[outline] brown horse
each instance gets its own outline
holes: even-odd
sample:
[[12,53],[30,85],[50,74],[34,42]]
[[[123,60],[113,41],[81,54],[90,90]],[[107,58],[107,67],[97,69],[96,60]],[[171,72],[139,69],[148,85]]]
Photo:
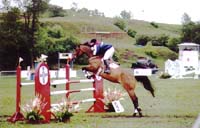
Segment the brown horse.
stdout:
[[134,91],[136,86],[137,81],[143,83],[145,89],[151,92],[151,93],[154,98],[154,90],[152,86],[150,81],[147,76],[135,76],[134,78],[133,72],[130,70],[125,69],[121,68],[118,66],[113,68],[112,66],[111,69],[111,73],[109,74],[104,73],[102,70],[104,66],[102,60],[101,61],[102,56],[93,56],[92,51],[90,47],[87,42],[86,43],[78,45],[75,50],[73,54],[73,55],[74,60],[75,58],[81,56],[82,54],[86,54],[89,58],[89,65],[86,65],[88,66],[82,68],[82,70],[85,70],[93,73],[98,75],[107,80],[112,82],[121,84],[125,90],[126,90],[130,97],[133,103],[135,110],[133,116],[136,116],[137,112],[141,118],[142,114],[141,110],[143,109],[139,108],[138,99]]

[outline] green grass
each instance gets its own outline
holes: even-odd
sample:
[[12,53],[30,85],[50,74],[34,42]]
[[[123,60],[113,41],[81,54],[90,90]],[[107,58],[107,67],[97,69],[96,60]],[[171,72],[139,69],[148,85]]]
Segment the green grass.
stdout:
[[[5,120],[15,112],[15,77],[0,77],[0,128],[8,128],[6,127],[14,128],[24,128],[28,127],[32,128],[36,127],[45,128],[53,128],[57,127],[61,128],[65,127],[76,128],[121,128],[160,128],[191,128],[200,111],[199,107],[200,105],[200,92],[199,94],[200,86],[200,81],[191,79],[180,80],[160,79],[156,76],[149,77],[153,84],[156,89],[156,96],[154,99],[139,83],[136,89],[136,93],[139,99],[140,106],[143,110],[144,118],[134,118],[130,116],[133,114],[133,106],[128,96],[123,100],[121,102],[125,109],[125,112],[120,114],[114,113],[84,113],[91,105],[90,103],[85,104],[81,104],[82,110],[78,113],[74,113],[74,115],[71,119],[71,122],[67,124],[61,123],[52,122],[49,124],[35,125],[27,124],[24,122],[18,122],[14,124],[8,122]],[[34,92],[34,87],[22,87],[22,104],[31,99],[29,98],[33,98]],[[71,99],[76,100],[84,98],[90,98],[92,94],[90,93],[76,93],[78,94],[73,94]],[[117,84],[111,83],[105,80],[104,83],[104,88],[115,88],[122,89],[122,87]],[[79,84],[71,86],[72,89],[79,88],[91,87],[91,84]],[[57,97],[52,97],[52,102],[59,101],[63,96],[59,96]],[[64,88],[64,86],[60,86],[55,89],[51,88],[51,90],[58,90]]]

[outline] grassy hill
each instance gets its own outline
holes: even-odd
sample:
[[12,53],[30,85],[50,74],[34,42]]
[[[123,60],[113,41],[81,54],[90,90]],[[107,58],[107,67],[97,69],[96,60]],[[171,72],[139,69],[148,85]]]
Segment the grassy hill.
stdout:
[[[97,32],[114,32],[123,33],[125,32],[121,30],[116,26],[114,24],[116,20],[115,18],[98,17],[94,16],[76,15],[70,15],[65,17],[43,18],[40,19],[41,22],[49,22],[61,25],[64,29],[68,36],[69,35],[73,35],[79,38],[80,42],[83,42],[91,39],[92,38],[96,38],[112,44],[115,47],[117,56],[120,58],[120,63],[126,67],[130,67],[130,64],[136,60],[138,56],[146,57],[150,58],[152,57],[150,57],[146,55],[146,51],[150,50],[151,51],[158,51],[157,57],[156,58],[152,58],[157,64],[162,67],[164,63],[168,56],[173,55],[171,51],[165,47],[154,47],[149,44],[148,45],[144,47],[140,47],[135,45],[136,40],[127,35],[126,33],[121,36],[117,37],[112,37],[108,38],[101,35],[89,34],[86,33]],[[139,35],[155,36],[166,35],[170,37],[179,37],[180,33],[181,26],[180,25],[176,25],[166,24],[154,23],[159,27],[155,28],[150,22],[135,20],[128,20],[130,21],[125,21],[128,28],[135,30],[137,33],[136,37]]]

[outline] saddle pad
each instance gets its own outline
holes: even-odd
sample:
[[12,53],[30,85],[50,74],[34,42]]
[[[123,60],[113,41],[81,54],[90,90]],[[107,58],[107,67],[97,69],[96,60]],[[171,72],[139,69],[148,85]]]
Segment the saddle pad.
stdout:
[[120,66],[115,63],[111,63],[110,62],[109,67],[114,68],[114,69],[119,67]]

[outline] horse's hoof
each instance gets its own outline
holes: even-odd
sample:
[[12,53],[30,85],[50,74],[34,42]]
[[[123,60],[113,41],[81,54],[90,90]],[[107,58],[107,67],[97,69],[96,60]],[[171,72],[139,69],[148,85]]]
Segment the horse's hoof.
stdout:
[[139,107],[137,108],[138,112],[141,112],[143,110]]
[[134,113],[133,116],[133,117],[137,117],[136,116],[137,113]]
[[139,113],[139,117],[143,117],[142,113]]
[[56,85],[52,85],[53,88],[56,88],[58,86]]
[[141,113],[142,109],[140,108],[137,109],[140,117],[143,117],[142,112]]
[[[141,113],[139,113],[139,117],[143,117],[143,114]],[[137,113],[135,113],[131,116],[136,117],[137,115]]]
[[83,66],[82,70],[84,73],[86,71],[84,67]]
[[87,76],[87,79],[91,79],[93,77],[91,76]]

